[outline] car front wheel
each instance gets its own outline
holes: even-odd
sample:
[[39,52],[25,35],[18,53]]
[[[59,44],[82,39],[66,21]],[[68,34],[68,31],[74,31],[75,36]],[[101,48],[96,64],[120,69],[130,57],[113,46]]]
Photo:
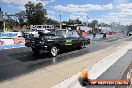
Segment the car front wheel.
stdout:
[[50,51],[50,52],[53,57],[57,56],[59,52],[59,48],[57,46],[53,46]]

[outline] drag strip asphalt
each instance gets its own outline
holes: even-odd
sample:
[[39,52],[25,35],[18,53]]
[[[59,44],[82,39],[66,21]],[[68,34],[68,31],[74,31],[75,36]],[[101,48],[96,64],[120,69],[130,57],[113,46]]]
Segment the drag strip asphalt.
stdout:
[[74,57],[80,56],[85,54],[88,53],[89,53],[102,49],[113,45],[124,41],[124,39],[117,38],[117,39],[112,41],[110,40],[112,42],[109,42],[109,39],[105,41],[99,41],[101,42],[96,41],[92,41],[91,45],[86,48],[80,50],[70,51],[67,52],[67,51],[61,54],[56,57],[50,57],[48,54],[42,53],[38,55],[34,55],[31,50],[32,49],[24,47],[20,48],[10,49],[4,50],[0,50],[0,81],[9,80],[7,79],[12,79],[14,77],[22,75],[33,71],[42,67],[45,67],[49,65],[56,64],[63,61],[70,59],[72,59]]

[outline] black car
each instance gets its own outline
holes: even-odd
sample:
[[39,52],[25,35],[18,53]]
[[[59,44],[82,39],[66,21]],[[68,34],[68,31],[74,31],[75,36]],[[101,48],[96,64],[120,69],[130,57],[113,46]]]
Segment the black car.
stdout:
[[79,48],[77,49],[81,48],[80,49],[84,46],[88,44],[90,44],[90,39],[86,38],[88,39],[84,38],[78,34],[76,30],[72,30],[62,29],[60,30],[55,30],[57,31],[47,33],[39,32],[39,36],[37,37],[31,36],[33,37],[27,38],[26,37],[26,41],[25,45],[28,47],[31,47],[33,52],[35,53],[39,53],[40,50],[44,50],[49,52],[52,56],[57,56],[59,53],[60,52],[65,49],[67,48],[74,49]]

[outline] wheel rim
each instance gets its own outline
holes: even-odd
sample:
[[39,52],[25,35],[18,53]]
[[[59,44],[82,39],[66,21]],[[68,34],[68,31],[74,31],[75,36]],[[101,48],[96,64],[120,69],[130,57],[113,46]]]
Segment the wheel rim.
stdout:
[[83,42],[82,48],[85,48],[86,46],[85,42],[84,44]]
[[58,52],[58,51],[57,47],[53,47],[51,50],[51,54],[54,56],[57,56]]

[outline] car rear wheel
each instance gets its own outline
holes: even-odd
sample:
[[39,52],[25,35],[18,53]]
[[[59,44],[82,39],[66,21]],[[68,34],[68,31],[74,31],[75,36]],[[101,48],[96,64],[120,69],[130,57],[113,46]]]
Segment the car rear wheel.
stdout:
[[77,46],[77,47],[75,48],[79,50],[83,48],[83,44],[81,44]]
[[57,56],[59,52],[59,48],[57,46],[53,46],[50,51],[50,52],[53,57]]
[[86,43],[82,43],[80,46],[80,49],[86,48]]
[[86,48],[86,43],[83,43],[82,48]]

